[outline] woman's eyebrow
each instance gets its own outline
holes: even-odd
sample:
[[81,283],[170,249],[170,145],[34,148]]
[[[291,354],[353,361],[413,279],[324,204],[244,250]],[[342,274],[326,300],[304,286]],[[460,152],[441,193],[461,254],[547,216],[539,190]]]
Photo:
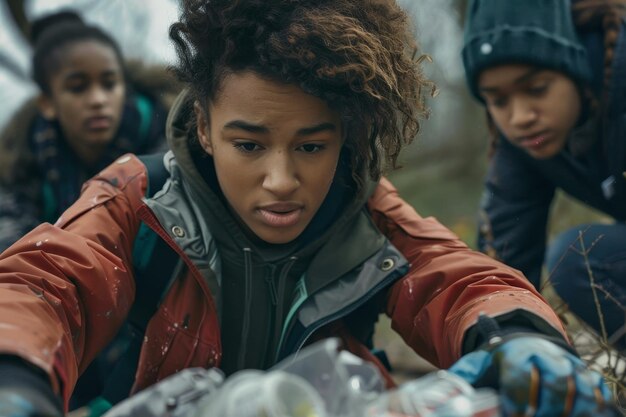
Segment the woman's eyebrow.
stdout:
[[81,81],[86,79],[87,75],[83,72],[79,71],[74,71],[76,72],[71,72],[67,74],[64,78],[65,81],[72,81],[76,80]]
[[309,127],[299,129],[297,133],[301,136],[306,136],[318,133],[324,131],[329,131],[334,132],[337,130],[337,126],[333,123],[329,122],[324,122],[317,125]]
[[251,133],[268,133],[270,129],[265,126],[251,123],[241,120],[232,120],[223,126],[222,130],[244,130]]
[[[248,122],[241,120],[232,120],[224,125],[223,130],[243,130],[252,133],[269,133],[269,128],[265,126]],[[300,136],[306,136],[318,133],[324,131],[331,131],[333,132],[337,130],[337,126],[333,123],[329,122],[324,122],[319,124],[299,129],[296,133]]]

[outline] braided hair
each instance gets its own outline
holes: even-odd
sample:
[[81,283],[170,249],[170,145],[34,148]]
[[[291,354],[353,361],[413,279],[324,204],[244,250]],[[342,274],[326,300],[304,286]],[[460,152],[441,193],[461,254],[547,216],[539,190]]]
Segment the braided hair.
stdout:
[[604,78],[603,85],[605,92],[610,85],[612,74],[612,65],[614,54],[623,20],[626,15],[626,0],[574,0],[572,6],[572,12],[575,23],[577,27],[580,31],[587,31],[602,30],[604,34]]
[[72,11],[65,10],[43,17],[33,22],[30,32],[30,39],[35,48],[32,60],[33,78],[36,83],[44,94],[50,94],[50,77],[62,67],[63,59],[62,51],[69,45],[81,41],[96,41],[111,47],[119,61],[120,67],[124,68],[122,55],[118,45],[109,35],[97,27],[85,24],[79,15]]

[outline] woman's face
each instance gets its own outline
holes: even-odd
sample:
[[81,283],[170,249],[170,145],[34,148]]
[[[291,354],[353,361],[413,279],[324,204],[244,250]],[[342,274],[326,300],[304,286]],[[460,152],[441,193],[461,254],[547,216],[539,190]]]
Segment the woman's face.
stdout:
[[581,98],[577,87],[571,79],[562,73],[526,65],[503,65],[483,70],[479,77],[479,91],[486,102],[487,108],[497,127],[512,144],[522,149],[536,159],[544,159],[552,157],[559,153],[564,147],[571,131],[577,122],[581,112]]
[[267,80],[250,71],[228,75],[222,83],[218,97],[208,105],[208,119],[203,106],[197,103],[195,109],[198,122],[198,137],[203,147],[213,158],[219,184],[232,210],[251,231],[264,241],[275,244],[287,243],[298,237],[310,222],[327,195],[336,170],[342,145],[340,116],[322,100],[306,93],[296,86]]
[[66,140],[69,145],[85,163],[95,162],[100,154],[114,138],[120,123],[125,99],[125,83],[122,67],[114,50],[109,46],[101,42],[88,40],[69,44],[58,52],[62,61],[60,69],[49,76],[50,94],[41,96],[39,103],[44,117],[58,120]]

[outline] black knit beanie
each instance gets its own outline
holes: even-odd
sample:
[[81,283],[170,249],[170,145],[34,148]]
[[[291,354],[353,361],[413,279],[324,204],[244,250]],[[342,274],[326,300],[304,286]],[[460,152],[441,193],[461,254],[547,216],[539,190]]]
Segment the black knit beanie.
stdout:
[[478,75],[486,68],[501,64],[521,63],[560,71],[571,77],[575,82],[585,84],[591,80],[591,71],[587,58],[586,50],[578,41],[571,14],[570,0],[470,0],[467,11],[462,55],[468,86],[472,93],[478,100],[483,101],[478,91]]

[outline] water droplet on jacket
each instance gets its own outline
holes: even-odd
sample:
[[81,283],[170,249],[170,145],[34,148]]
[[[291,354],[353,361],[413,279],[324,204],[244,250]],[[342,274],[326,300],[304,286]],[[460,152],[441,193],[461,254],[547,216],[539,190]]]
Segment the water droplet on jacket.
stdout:
[[41,246],[43,243],[42,241],[38,241],[36,244],[37,247]]

